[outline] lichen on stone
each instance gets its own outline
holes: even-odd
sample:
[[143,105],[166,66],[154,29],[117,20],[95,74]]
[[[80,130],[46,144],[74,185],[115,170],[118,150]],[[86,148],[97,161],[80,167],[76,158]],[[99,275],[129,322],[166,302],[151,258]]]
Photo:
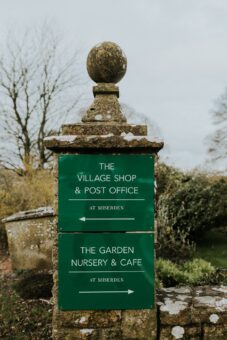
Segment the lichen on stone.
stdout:
[[201,297],[196,297],[195,300],[200,304],[205,306],[214,308],[219,311],[227,311],[227,298],[221,298],[218,296],[199,296]]
[[171,292],[181,294],[190,294],[191,292],[190,288],[188,287],[180,287],[178,288],[174,287],[171,287],[167,288],[163,288],[162,290],[165,292],[169,293]]
[[92,334],[94,330],[92,329],[81,329],[80,332],[81,334],[88,335]]
[[160,311],[161,310],[163,312],[167,312],[171,315],[175,315],[180,313],[183,309],[184,310],[188,307],[188,303],[183,301],[175,301],[169,298],[165,298],[164,301],[164,303],[161,303]]
[[175,338],[175,339],[179,339],[183,338],[183,336],[185,332],[184,328],[180,326],[176,326],[172,328],[171,333]]
[[95,114],[95,120],[102,120],[103,116],[101,114],[97,114],[96,116]]
[[184,301],[190,298],[190,296],[189,295],[185,295],[181,294],[183,295],[179,294],[181,295],[177,295],[177,299],[183,301]]
[[227,293],[227,287],[225,286],[222,286],[218,287],[214,287],[211,289],[218,292]]
[[215,323],[217,323],[218,319],[219,321],[219,316],[216,314],[211,314],[209,318],[210,322]]

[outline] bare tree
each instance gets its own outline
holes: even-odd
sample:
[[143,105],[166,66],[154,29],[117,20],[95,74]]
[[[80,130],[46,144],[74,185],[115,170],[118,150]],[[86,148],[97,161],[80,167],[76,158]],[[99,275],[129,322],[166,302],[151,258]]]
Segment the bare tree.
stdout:
[[81,84],[78,56],[78,52],[74,52],[69,56],[60,37],[53,33],[49,26],[45,25],[42,29],[30,31],[26,32],[21,40],[19,41],[9,34],[6,45],[0,56],[0,123],[2,131],[2,148],[1,163],[11,167],[18,167],[19,163],[39,168],[44,168],[51,156],[50,152],[45,149],[44,144],[44,138],[52,133],[52,130],[57,128],[63,119],[74,110],[81,96],[80,86]]
[[206,139],[208,139],[209,147],[208,151],[210,155],[212,160],[215,161],[225,159],[227,155],[227,88],[226,90],[222,96],[217,100],[215,109],[213,112],[213,121],[216,128],[215,132]]

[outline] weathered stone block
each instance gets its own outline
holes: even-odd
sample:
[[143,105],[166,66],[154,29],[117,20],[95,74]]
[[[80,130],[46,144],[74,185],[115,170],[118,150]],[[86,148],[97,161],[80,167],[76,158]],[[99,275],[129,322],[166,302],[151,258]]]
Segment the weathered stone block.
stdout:
[[139,125],[121,124],[117,124],[115,125],[111,124],[107,125],[106,123],[100,123],[95,125],[94,123],[88,123],[86,124],[68,124],[62,125],[62,134],[65,135],[104,135],[102,136],[110,134],[113,135],[118,135],[118,136],[130,133],[136,136],[146,136],[147,134],[147,126],[145,125]]
[[128,149],[128,153],[132,149],[136,149],[141,152],[143,152],[156,153],[163,147],[163,142],[157,139],[155,139],[145,136],[135,136],[130,133],[128,135],[122,136],[84,136],[66,135],[45,137],[45,144],[47,148],[55,152],[62,153],[67,149],[76,152],[83,149],[109,149],[113,150],[115,149],[119,149],[119,153],[123,149]]
[[126,310],[122,312],[122,323],[121,327],[122,331],[123,339],[133,339],[148,340],[152,340],[156,339],[157,319],[157,317],[156,310]]
[[203,339],[206,340],[222,340],[227,339],[227,322],[226,324],[220,325],[212,325],[214,326],[209,325],[205,325],[203,331]]
[[210,308],[207,306],[208,307],[198,308],[200,307],[194,308],[192,308],[191,317],[192,315],[192,323],[201,323],[220,324],[227,323],[227,313],[225,313],[218,311],[214,308]]
[[161,328],[160,333],[160,339],[158,340],[173,340],[177,339],[194,340],[200,340],[201,338],[201,329],[200,327],[196,327],[192,325],[191,327],[185,327],[177,325],[175,326],[170,327],[170,326]]
[[115,310],[107,311],[59,311],[55,310],[55,320],[56,324],[60,327],[68,328],[72,327],[73,328],[108,328],[120,326],[121,320],[121,311],[113,311]]
[[103,329],[102,331],[101,329],[99,336],[99,340],[118,340],[122,339],[122,331],[119,329]]
[[3,220],[6,226],[9,249],[13,269],[22,269],[20,270],[35,269],[39,270],[46,269],[52,269],[52,262],[51,257],[54,237],[55,223],[53,215],[53,211],[51,207],[45,207],[43,208],[16,213],[15,215],[10,216]]
[[67,329],[62,328],[58,330],[56,328],[53,332],[54,339],[59,340],[98,340],[100,339],[98,330],[88,328],[80,329],[71,329],[67,328]]
[[194,295],[193,299],[192,318],[192,323],[201,323],[199,322],[206,323],[216,324],[223,323],[227,323],[227,287],[218,286],[216,287],[200,287],[196,289]]
[[189,287],[173,288],[168,288],[160,290],[158,297],[159,302],[158,302],[160,314],[160,325],[185,325],[190,324],[191,320],[191,307],[192,299],[191,290]]

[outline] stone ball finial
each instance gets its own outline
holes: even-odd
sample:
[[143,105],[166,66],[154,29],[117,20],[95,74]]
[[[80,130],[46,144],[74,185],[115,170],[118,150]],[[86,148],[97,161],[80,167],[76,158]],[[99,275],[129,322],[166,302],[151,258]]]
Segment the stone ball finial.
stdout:
[[98,83],[116,83],[120,81],[126,73],[127,65],[127,59],[122,50],[118,45],[112,42],[103,42],[93,47],[89,53],[87,59],[87,69],[88,73],[92,80]]

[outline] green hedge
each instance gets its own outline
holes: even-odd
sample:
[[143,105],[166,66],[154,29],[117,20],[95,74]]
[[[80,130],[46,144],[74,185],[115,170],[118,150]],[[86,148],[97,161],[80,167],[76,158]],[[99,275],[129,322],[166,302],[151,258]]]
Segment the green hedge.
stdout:
[[178,170],[160,163],[157,168],[157,177],[156,214],[158,221],[158,238],[159,242],[158,253],[163,257],[169,257],[175,260],[181,260],[189,258],[193,255],[196,240],[203,237],[203,233],[213,228],[223,227],[227,222],[227,177],[211,176],[201,173],[189,173],[185,174]]

